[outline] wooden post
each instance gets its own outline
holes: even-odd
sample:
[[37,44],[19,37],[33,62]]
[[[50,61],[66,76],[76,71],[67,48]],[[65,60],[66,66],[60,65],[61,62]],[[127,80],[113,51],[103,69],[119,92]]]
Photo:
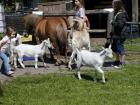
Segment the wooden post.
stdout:
[[138,22],[139,10],[138,3],[139,5],[138,0],[132,0],[132,21],[134,22]]

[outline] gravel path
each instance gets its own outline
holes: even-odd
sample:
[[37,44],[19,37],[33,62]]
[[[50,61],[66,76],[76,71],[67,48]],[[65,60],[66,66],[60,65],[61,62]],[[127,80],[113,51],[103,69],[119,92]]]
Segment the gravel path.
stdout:
[[[67,67],[65,65],[59,66],[55,66],[54,63],[47,63],[47,66],[49,67],[45,68],[44,69],[43,64],[42,62],[38,62],[39,69],[38,67],[37,71],[34,67],[34,61],[24,61],[24,63],[26,67],[25,69],[19,68],[17,68],[16,73],[15,71],[14,77],[21,76],[21,75],[34,74],[42,74],[53,73],[57,72],[62,73],[72,73],[75,71],[73,70],[74,71],[69,71]],[[91,38],[91,47],[95,46],[97,47],[98,45],[100,50],[102,48],[100,47],[104,45],[106,40],[103,38],[98,38],[100,39],[95,38]],[[112,68],[110,63],[108,63],[108,60],[107,62],[103,69],[106,71],[107,70],[118,70],[113,68]],[[3,80],[11,79],[11,77],[8,77],[0,73],[0,81],[5,81]],[[83,67],[80,69],[92,69],[88,67],[87,67]],[[1,59],[0,61],[0,67],[1,65]],[[130,62],[125,62],[128,63]],[[131,63],[132,65],[132,62]]]

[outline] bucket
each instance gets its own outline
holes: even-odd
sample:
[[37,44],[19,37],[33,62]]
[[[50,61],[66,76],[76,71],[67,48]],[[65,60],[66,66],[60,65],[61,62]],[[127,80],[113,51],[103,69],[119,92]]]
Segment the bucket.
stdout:
[[23,61],[34,60],[35,60],[34,57],[30,57],[24,56],[23,59]]

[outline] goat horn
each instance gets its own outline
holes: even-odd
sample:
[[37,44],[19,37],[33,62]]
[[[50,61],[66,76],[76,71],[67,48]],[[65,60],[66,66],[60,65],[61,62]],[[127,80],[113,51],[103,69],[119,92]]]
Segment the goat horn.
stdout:
[[111,43],[109,46],[109,49],[111,49]]

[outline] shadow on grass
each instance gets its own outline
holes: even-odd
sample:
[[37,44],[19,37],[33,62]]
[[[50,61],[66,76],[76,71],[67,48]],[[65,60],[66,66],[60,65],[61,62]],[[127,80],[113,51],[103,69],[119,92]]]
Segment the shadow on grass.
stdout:
[[[93,77],[86,74],[81,74],[82,79],[95,82],[102,82],[102,79],[100,78],[96,78],[96,81],[94,81]],[[75,77],[78,79],[77,75],[75,73]],[[105,79],[106,83],[108,80],[106,77]]]
[[0,81],[0,97],[4,95],[3,94],[2,83]]
[[[93,77],[90,76],[85,74],[81,74],[82,79],[84,80],[96,82],[102,82],[102,79],[100,78],[96,78],[96,81],[93,80]],[[75,73],[75,77],[78,79],[77,75]],[[106,83],[108,80],[106,77],[105,79]]]
[[113,63],[113,61],[107,61],[109,62],[104,62],[103,67],[111,67]]

